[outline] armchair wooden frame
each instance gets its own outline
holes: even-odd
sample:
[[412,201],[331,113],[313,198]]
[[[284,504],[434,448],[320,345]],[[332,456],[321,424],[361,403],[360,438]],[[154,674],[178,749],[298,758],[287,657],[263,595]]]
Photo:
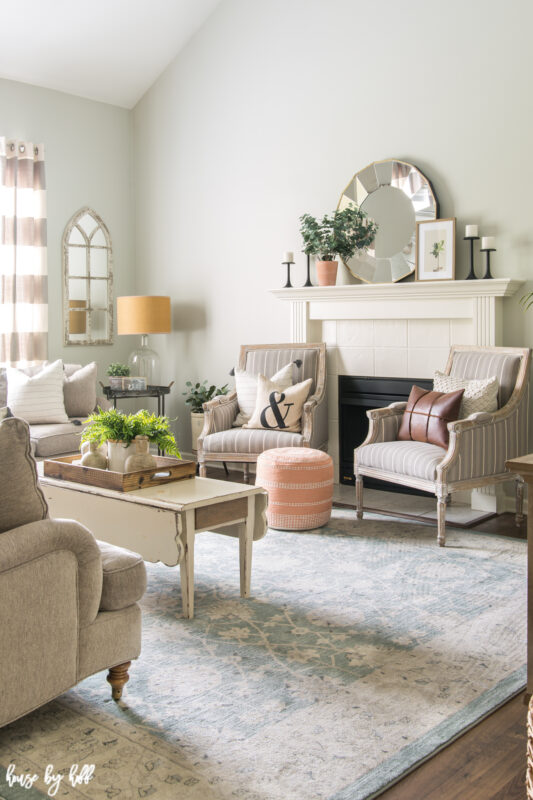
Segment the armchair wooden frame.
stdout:
[[[314,394],[308,398],[303,407],[302,418],[302,446],[327,450],[328,437],[327,432],[326,373],[326,345],[322,343],[284,343],[280,344],[241,345],[238,369],[245,370],[248,355],[251,351],[264,350],[317,350],[317,359]],[[198,440],[197,456],[200,476],[206,477],[206,461],[242,463],[245,483],[249,482],[249,465],[257,462],[258,454],[243,452],[205,452],[204,447],[205,437],[211,434],[230,429],[238,411],[237,395],[235,391],[227,395],[217,397],[203,405],[204,415],[204,426]]]
[[[382,442],[395,442],[406,403],[394,403],[384,408],[367,411],[370,422],[369,430],[365,440],[354,452],[354,472],[356,480],[356,518],[363,518],[363,475],[434,493],[437,498],[438,545],[445,546],[445,519],[446,505],[452,492],[483,487],[512,480],[516,480],[516,518],[517,526],[522,521],[523,491],[523,480],[510,472],[505,465],[506,460],[525,454],[528,450],[527,432],[528,386],[531,352],[528,348],[459,346],[452,346],[445,371],[449,375],[451,371],[454,356],[461,351],[484,354],[491,353],[506,354],[521,357],[513,392],[506,404],[495,412],[471,414],[468,418],[448,423],[449,446],[436,470],[436,479],[432,481],[379,469],[358,463],[358,451],[367,445]],[[522,428],[525,419],[525,436]]]

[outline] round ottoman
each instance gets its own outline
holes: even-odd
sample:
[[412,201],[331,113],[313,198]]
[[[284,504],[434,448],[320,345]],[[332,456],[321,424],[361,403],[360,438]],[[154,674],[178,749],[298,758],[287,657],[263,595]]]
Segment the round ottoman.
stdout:
[[302,447],[286,447],[266,450],[258,456],[256,472],[256,484],[266,489],[268,493],[267,519],[270,528],[286,530],[304,530],[323,526],[329,521],[331,514],[333,491],[333,462],[331,457],[323,451]]

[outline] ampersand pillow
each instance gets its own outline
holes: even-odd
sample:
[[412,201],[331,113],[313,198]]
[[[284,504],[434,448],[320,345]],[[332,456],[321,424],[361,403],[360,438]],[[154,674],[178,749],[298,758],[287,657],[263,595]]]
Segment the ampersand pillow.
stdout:
[[258,377],[257,396],[255,409],[250,420],[242,428],[249,428],[291,432],[301,432],[301,419],[303,406],[309,394],[312,384],[312,379],[308,379],[280,391],[277,385],[260,373]]

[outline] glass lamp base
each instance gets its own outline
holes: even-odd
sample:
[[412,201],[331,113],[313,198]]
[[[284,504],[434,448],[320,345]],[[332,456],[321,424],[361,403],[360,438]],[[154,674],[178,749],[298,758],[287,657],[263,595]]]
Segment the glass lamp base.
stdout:
[[160,377],[160,360],[158,355],[155,351],[148,347],[147,336],[143,335],[142,340],[141,347],[131,353],[128,360],[128,364],[130,368],[130,374],[135,377],[143,377],[147,380],[147,385],[159,385]]

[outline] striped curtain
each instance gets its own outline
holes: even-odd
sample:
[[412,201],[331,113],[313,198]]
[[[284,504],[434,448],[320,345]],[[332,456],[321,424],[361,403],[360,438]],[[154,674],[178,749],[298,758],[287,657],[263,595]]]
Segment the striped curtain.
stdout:
[[37,364],[47,358],[48,307],[47,298],[46,220],[46,202],[44,156],[44,147],[30,142],[12,141],[0,136],[0,363],[18,366]]

